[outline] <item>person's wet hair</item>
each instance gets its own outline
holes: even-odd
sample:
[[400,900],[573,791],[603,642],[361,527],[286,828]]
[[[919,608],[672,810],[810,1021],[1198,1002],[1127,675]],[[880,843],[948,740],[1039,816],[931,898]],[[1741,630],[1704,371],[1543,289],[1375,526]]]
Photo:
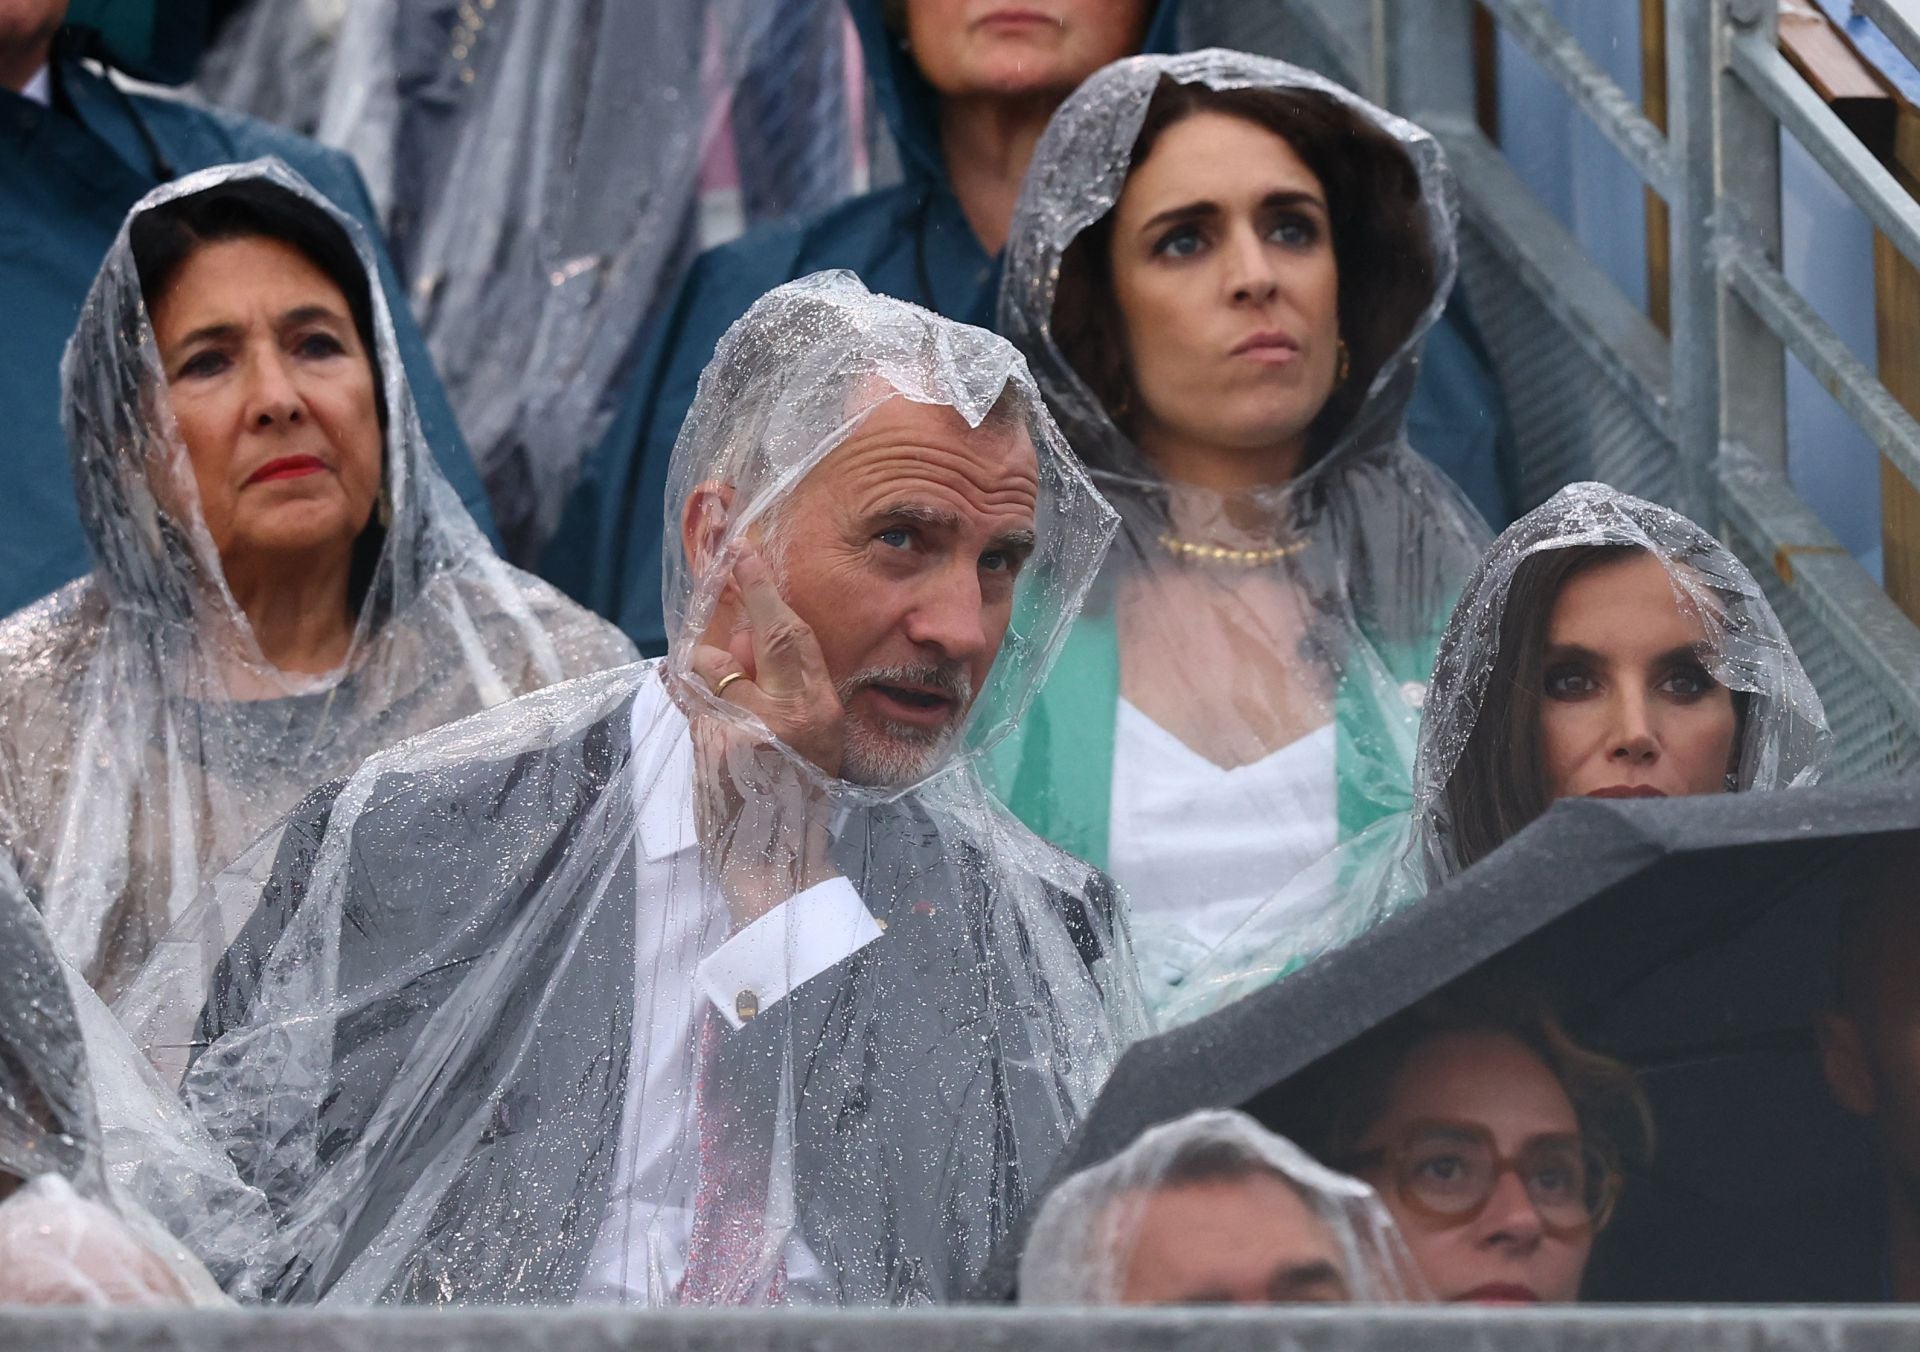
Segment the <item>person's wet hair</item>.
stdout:
[[[1405,342],[1434,290],[1436,262],[1426,227],[1418,172],[1403,148],[1379,128],[1328,95],[1302,89],[1217,89],[1163,79],[1148,108],[1130,157],[1133,168],[1145,162],[1162,133],[1192,115],[1215,112],[1250,122],[1285,140],[1319,180],[1326,194],[1333,248],[1339,269],[1338,328],[1350,354],[1349,376],[1334,389],[1309,431],[1309,456],[1315,459],[1330,448],[1362,408],[1374,375]],[[1082,232],[1062,256],[1052,323],[1058,347],[1123,432],[1132,435],[1133,391],[1111,265],[1112,210]],[[1097,466],[1103,438],[1075,435],[1075,449]]]

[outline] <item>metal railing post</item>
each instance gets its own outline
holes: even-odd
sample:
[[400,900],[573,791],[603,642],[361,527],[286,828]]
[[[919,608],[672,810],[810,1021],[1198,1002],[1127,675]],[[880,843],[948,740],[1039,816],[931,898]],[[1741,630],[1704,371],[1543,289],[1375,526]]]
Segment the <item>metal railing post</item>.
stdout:
[[[1726,48],[1719,44],[1713,69],[1718,98],[1716,124],[1719,201],[1715,224],[1720,233],[1752,249],[1778,267],[1782,261],[1780,131],[1775,118],[1728,64]],[[1726,268],[1716,268],[1721,280],[1719,304],[1722,436],[1744,444],[1762,463],[1786,472],[1788,461],[1786,413],[1786,348],[1774,330],[1726,285]],[[1777,7],[1773,0],[1726,0],[1712,7],[1724,13],[1728,26],[1717,35],[1722,44],[1736,34],[1758,39],[1770,48],[1777,46]]]
[[1698,0],[1667,5],[1669,147],[1675,171],[1670,213],[1671,292],[1671,431],[1679,457],[1681,508],[1711,530],[1720,529],[1718,462],[1722,431],[1719,282],[1713,251],[1716,176],[1714,131],[1719,61],[1719,30],[1725,19],[1725,0]]
[[1476,89],[1473,38],[1473,6],[1470,0],[1382,0],[1376,9],[1375,40],[1380,46],[1388,105],[1404,116],[1422,123],[1471,124],[1474,118]]

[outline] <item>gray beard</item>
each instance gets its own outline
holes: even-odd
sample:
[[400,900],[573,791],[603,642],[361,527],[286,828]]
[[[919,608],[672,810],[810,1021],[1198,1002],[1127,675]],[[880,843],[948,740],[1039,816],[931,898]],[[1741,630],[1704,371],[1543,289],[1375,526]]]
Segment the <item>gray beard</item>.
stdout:
[[926,776],[946,756],[972,699],[971,680],[962,666],[931,666],[870,668],[836,685],[843,708],[851,709],[853,696],[868,685],[897,684],[932,687],[954,698],[955,715],[945,726],[931,731],[910,725],[887,723],[877,727],[849,713],[841,777],[851,783],[873,787],[892,787],[913,782]]

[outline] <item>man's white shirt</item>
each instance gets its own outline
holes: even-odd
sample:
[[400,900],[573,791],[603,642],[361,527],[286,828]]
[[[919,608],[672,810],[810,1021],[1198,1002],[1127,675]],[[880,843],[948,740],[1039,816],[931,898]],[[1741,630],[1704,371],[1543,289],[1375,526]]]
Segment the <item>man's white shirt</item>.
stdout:
[[51,106],[51,77],[49,65],[43,65],[27,82],[20,92],[25,98],[45,106]]
[[[839,876],[799,893],[731,936],[728,907],[717,886],[704,876],[693,802],[693,752],[688,721],[667,694],[656,665],[636,692],[631,721],[631,778],[636,810],[634,1020],[620,1142],[609,1200],[579,1293],[581,1301],[658,1305],[670,1302],[684,1275],[699,1160],[698,1086],[701,1025],[709,1011],[739,1030],[743,1003],[764,1014],[798,987],[836,966],[883,934],[850,881]],[[789,1301],[828,1296],[823,1272],[794,1229],[786,1239],[784,1288]],[[769,1188],[770,1208],[785,1201],[778,1186]],[[770,1161],[777,1177],[790,1161]]]

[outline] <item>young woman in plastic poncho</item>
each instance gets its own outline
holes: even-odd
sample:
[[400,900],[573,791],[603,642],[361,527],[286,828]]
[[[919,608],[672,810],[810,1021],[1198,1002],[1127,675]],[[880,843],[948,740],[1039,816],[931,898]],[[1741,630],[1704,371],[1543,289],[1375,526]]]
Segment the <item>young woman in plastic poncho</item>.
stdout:
[[981,785],[975,764],[1029,696],[1083,597],[1114,526],[1007,342],[866,290],[841,272],[778,287],[731,328],[708,369],[673,458],[664,607],[677,637],[666,659],[545,690],[386,751],[302,806],[285,832],[204,891],[201,904],[251,912],[210,1006],[183,1094],[285,1219],[254,1265],[279,1301],[708,1304],[911,1303],[962,1298],[1030,1202],[1142,1017],[1107,881],[1015,822]]
[[1047,1196],[1026,1239],[1019,1270],[1019,1301],[1024,1305],[1183,1305],[1396,1302],[1421,1299],[1425,1287],[1389,1212],[1368,1185],[1324,1167],[1293,1145],[1237,1111],[1204,1110],[1150,1129],[1117,1156],[1069,1177]]
[[632,649],[612,628],[497,559],[436,467],[417,418],[365,236],[277,160],[192,174],[149,195],[130,214],[87,299],[63,366],[66,428],[95,571],[0,624],[0,826],[59,945],[111,999],[201,883],[314,785],[349,771],[371,751],[531,689],[631,659]]
[[1030,718],[994,764],[1008,806],[1043,834],[1111,872],[1126,891],[1148,999],[1164,1006],[1197,960],[1282,883],[1344,840],[1408,806],[1419,706],[1441,626],[1487,535],[1461,494],[1405,441],[1404,421],[1423,339],[1454,279],[1453,192],[1431,137],[1306,71],[1249,55],[1210,51],[1121,61],[1094,75],[1057,113],[1038,149],[1015,217],[1001,302],[1001,327],[1026,353],[1070,440],[1124,520],[1104,573]]
[[1564,796],[1639,798],[1800,787],[1817,782],[1831,743],[1820,700],[1756,580],[1726,546],[1684,516],[1600,484],[1577,482],[1514,524],[1493,545],[1457,605],[1439,650],[1422,719],[1413,812],[1382,823],[1281,890],[1211,954],[1172,1015],[1177,1021],[1195,1017],[1337,946],[1485,856]]
[[267,1216],[261,1195],[241,1185],[230,1163],[175,1101],[161,1090],[103,1003],[56,952],[41,920],[11,868],[0,858],[0,1067],[0,1304],[148,1307],[227,1303],[200,1257],[231,1263],[267,1234]]

